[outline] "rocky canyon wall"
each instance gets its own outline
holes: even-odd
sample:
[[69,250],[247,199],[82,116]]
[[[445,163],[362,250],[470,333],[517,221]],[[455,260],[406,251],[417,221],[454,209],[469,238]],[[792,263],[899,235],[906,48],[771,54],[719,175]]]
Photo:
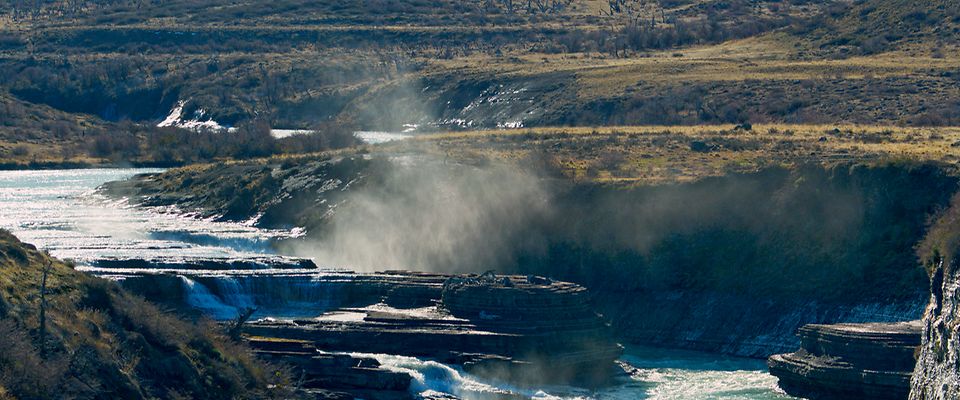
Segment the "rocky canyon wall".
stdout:
[[917,363],[912,379],[910,400],[954,399],[960,397],[960,324],[960,290],[960,269],[957,264],[957,251],[960,247],[960,193],[952,200],[952,206],[941,214],[919,247],[919,253],[927,266],[931,277],[931,295],[922,320],[923,325],[922,344],[919,350]]
[[756,173],[707,178],[695,182],[628,187],[553,179],[516,166],[454,164],[421,157],[369,157],[334,158],[298,164],[242,163],[176,170],[109,187],[108,192],[129,196],[146,205],[171,205],[232,220],[251,220],[264,227],[304,226],[305,238],[277,245],[280,250],[315,259],[317,265],[368,270],[405,269],[444,272],[481,272],[487,270],[548,276],[585,285],[594,294],[598,308],[611,320],[619,335],[628,341],[712,350],[760,357],[797,348],[796,329],[807,323],[899,321],[919,318],[925,303],[927,275],[916,263],[913,246],[924,237],[930,216],[947,206],[958,181],[936,165],[901,163],[814,165],[767,168]]

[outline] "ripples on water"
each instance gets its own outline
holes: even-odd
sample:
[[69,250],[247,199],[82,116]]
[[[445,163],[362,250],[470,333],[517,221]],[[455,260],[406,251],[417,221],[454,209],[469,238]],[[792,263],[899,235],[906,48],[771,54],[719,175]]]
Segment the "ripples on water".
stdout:
[[95,189],[105,182],[129,178],[135,174],[159,171],[146,169],[85,169],[79,170],[21,171],[0,171],[0,228],[8,229],[23,240],[48,250],[55,256],[84,264],[103,259],[140,259],[173,263],[201,260],[251,260],[271,258],[269,244],[272,239],[296,236],[298,231],[266,231],[242,224],[217,222],[187,217],[161,209],[141,209],[128,206],[125,201],[109,200],[96,193]]
[[[95,189],[105,182],[129,178],[135,174],[158,171],[146,169],[86,169],[82,170],[19,171],[0,171],[0,227],[11,231],[25,242],[32,243],[60,258],[72,259],[83,265],[101,259],[140,259],[165,262],[187,262],[199,260],[255,260],[274,257],[268,243],[273,239],[297,236],[299,231],[261,230],[244,224],[216,222],[172,214],[170,210],[132,208],[123,201],[109,200],[95,193]],[[411,373],[415,380],[414,390],[421,393],[450,393],[469,399],[487,398],[498,393],[511,393],[539,399],[571,398],[622,399],[769,400],[790,398],[776,391],[776,379],[765,372],[763,361],[723,357],[713,354],[646,348],[630,348],[621,361],[629,372],[619,377],[617,385],[597,391],[565,387],[523,389],[496,382],[483,382],[447,365],[415,358],[387,355],[369,355],[377,359],[387,368]],[[220,299],[210,297],[204,287],[198,287],[190,301],[200,308],[216,309]],[[194,281],[184,277],[186,286],[197,285]],[[259,270],[258,273],[270,273],[274,270]],[[231,271],[221,271],[217,274],[229,275]]]

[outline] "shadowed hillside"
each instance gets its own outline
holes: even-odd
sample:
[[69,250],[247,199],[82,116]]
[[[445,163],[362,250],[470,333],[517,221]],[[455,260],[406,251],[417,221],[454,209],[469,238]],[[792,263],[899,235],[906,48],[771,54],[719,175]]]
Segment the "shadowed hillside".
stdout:
[[122,290],[115,283],[76,272],[70,265],[39,252],[31,245],[22,243],[6,231],[0,231],[0,337],[0,399],[47,399],[62,398],[99,399],[122,398],[169,398],[220,399],[282,397],[290,395],[279,389],[267,390],[267,384],[276,383],[275,370],[253,359],[245,347],[231,342],[218,333],[219,328],[208,323],[191,323],[180,320],[149,303]]

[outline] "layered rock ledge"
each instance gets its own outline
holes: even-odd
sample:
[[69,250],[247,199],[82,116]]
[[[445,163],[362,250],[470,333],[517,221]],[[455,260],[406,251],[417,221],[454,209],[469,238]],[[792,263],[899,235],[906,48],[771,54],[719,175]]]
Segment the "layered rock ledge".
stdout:
[[915,365],[915,352],[921,341],[921,325],[919,321],[912,322],[820,325],[814,324],[803,326],[798,332],[802,346],[797,352],[771,356],[768,361],[770,373],[779,378],[779,386],[791,395],[813,399],[841,399],[860,398],[900,400],[907,399],[910,392],[910,378]]
[[356,357],[344,354],[331,354],[321,353],[309,342],[283,339],[250,337],[246,340],[258,356],[269,361],[285,363],[293,367],[299,372],[298,387],[307,392],[315,394],[318,399],[337,399],[352,400],[356,398],[364,398],[380,400],[412,400],[413,396],[408,391],[412,379],[409,374],[383,369],[379,362],[372,358]]
[[[559,383],[586,386],[602,385],[611,379],[622,351],[605,319],[592,309],[590,293],[583,286],[536,276],[482,274],[456,275],[401,271],[372,273],[296,270],[250,271],[181,271],[177,273],[154,273],[108,270],[123,286],[154,301],[172,305],[214,307],[233,318],[233,310],[257,308],[253,320],[243,325],[243,333],[259,340],[253,344],[265,357],[286,359],[299,368],[310,365],[309,381],[322,384],[321,373],[337,363],[317,358],[317,352],[379,354],[419,357],[462,366],[469,373],[519,384]],[[352,369],[331,374],[361,380],[374,374],[370,369]],[[293,341],[312,350],[278,349],[281,341]],[[337,383],[331,387],[340,391],[344,385]]]
[[[470,373],[493,378],[504,379],[517,384],[570,383],[590,386],[606,383],[615,371],[615,360],[622,354],[622,347],[615,342],[607,324],[590,308],[587,289],[571,283],[552,281],[546,278],[484,274],[447,276],[439,291],[431,284],[420,290],[408,285],[401,296],[384,297],[364,307],[343,307],[328,311],[315,318],[293,319],[266,318],[246,324],[243,332],[252,336],[304,341],[320,350],[330,352],[381,353],[421,357],[463,366]],[[430,282],[423,275],[411,274],[414,282]]]

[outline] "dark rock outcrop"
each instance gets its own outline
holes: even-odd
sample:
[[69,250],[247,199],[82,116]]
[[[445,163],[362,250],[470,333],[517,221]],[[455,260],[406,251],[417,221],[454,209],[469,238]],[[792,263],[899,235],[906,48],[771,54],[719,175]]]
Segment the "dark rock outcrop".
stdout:
[[811,399],[841,399],[860,398],[902,400],[908,397],[910,390],[910,377],[915,364],[914,354],[920,343],[920,321],[913,322],[821,325],[806,325],[798,331],[802,348],[795,353],[775,355],[769,358],[770,373],[778,377],[780,387],[790,394]]
[[399,303],[419,305],[433,300],[438,305],[418,308],[395,308],[379,301],[383,297],[373,297],[365,308],[338,308],[316,318],[287,320],[265,319],[247,324],[244,330],[250,336],[305,341],[323,351],[397,354],[435,359],[442,362],[463,365],[468,372],[522,384],[551,382],[596,385],[607,382],[616,368],[614,362],[623,350],[614,340],[608,326],[590,307],[587,290],[578,285],[535,277],[481,275],[449,276],[441,291],[430,290],[432,283],[428,276],[410,273],[411,282],[419,282],[425,287],[421,291],[409,282],[385,293]]
[[299,387],[309,392],[316,393],[320,399],[340,398],[349,399],[360,398],[384,400],[414,399],[408,390],[412,377],[406,373],[390,371],[382,368],[376,359],[358,357],[342,354],[318,353],[316,347],[305,341],[287,340],[264,338],[251,338],[247,341],[259,357],[274,362],[281,362],[291,366],[299,376]]

